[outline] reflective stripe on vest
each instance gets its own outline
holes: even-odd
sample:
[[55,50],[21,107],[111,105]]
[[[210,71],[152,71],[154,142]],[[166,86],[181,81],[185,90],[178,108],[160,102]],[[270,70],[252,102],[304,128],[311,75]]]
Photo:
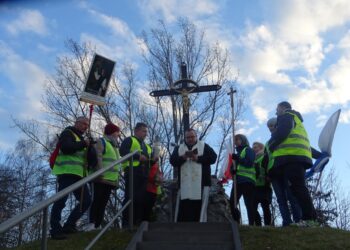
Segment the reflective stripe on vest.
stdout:
[[300,156],[304,156],[308,158],[312,159],[311,153],[311,149],[307,133],[301,121],[298,116],[292,113],[288,112],[285,113],[287,113],[293,116],[293,117],[295,124],[294,128],[291,131],[287,138],[279,145],[276,148],[272,153],[273,158],[274,157],[291,155]]
[[[109,141],[104,138],[100,138],[105,141],[105,153],[102,157],[102,164],[104,168],[108,167],[113,162],[117,161],[120,157],[118,149],[113,146]],[[115,182],[118,180],[119,176],[118,169],[119,171],[120,165],[118,164],[111,169],[103,174],[102,177],[103,179]]]
[[[237,175],[240,176],[246,177],[250,179],[255,183],[256,179],[256,172],[254,166],[249,167],[247,166],[241,165],[243,164],[238,164],[237,171]],[[239,157],[240,159],[245,158],[246,154],[246,148],[248,147],[245,147],[241,152]]]
[[262,161],[264,157],[263,153],[262,155],[261,155],[255,160],[255,164],[258,166],[259,170],[259,175],[257,179],[256,180],[256,186],[265,186],[265,181],[266,183],[265,179],[266,177],[265,173],[265,169],[262,166]]
[[[77,175],[81,177],[83,177],[85,161],[86,153],[86,149],[84,148],[85,149],[76,152],[72,154],[63,154],[60,149],[60,151],[55,162],[52,172],[54,175],[69,174]],[[75,142],[79,142],[81,141],[79,136],[74,133],[73,131],[69,130],[74,136],[75,140]]]
[[[144,152],[142,150],[141,145],[137,139],[136,138],[132,136],[131,139],[132,139],[132,143],[130,149],[130,153],[135,151],[136,150],[140,152],[140,153]],[[145,143],[147,150],[147,156],[150,160],[151,156],[152,150],[150,146],[149,145]],[[133,167],[138,167],[140,164],[139,160],[135,160],[134,158],[133,163]],[[127,161],[123,163],[123,168],[125,168],[129,166],[129,161]]]
[[268,143],[266,143],[265,146],[266,151],[268,155],[268,159],[267,172],[269,172],[272,168],[274,164],[274,159],[270,150],[269,151]]

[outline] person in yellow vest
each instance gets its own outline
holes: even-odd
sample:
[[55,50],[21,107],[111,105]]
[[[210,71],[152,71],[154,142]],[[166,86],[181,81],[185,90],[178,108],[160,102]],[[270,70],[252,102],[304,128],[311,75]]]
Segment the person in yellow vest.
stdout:
[[[295,197],[291,191],[287,180],[280,178],[274,178],[275,175],[280,176],[280,168],[273,168],[273,162],[274,160],[271,153],[269,152],[268,147],[265,147],[265,153],[266,158],[264,158],[263,162],[265,170],[267,168],[268,178],[271,182],[277,201],[282,219],[282,227],[288,226],[293,223],[297,223],[301,220],[302,212],[300,207]],[[276,130],[277,118],[273,117],[268,120],[267,124],[268,130],[272,133]]]
[[[250,146],[248,140],[246,136],[238,133],[235,137],[235,143],[237,154],[233,154],[232,157],[237,167],[237,171],[236,174],[231,166],[232,175],[237,174],[237,204],[242,194],[244,201],[247,211],[249,225],[254,225],[254,218],[255,214],[254,205],[254,193],[256,178],[256,172],[254,163],[255,157],[254,152]],[[233,219],[239,223],[241,215],[240,211],[234,207],[234,184],[232,187],[230,198],[231,212]]]
[[204,186],[211,186],[211,169],[210,165],[216,163],[217,155],[213,149],[206,143],[197,139],[197,132],[191,128],[185,131],[185,138],[184,142],[175,148],[170,158],[170,164],[179,170],[180,198],[178,221],[200,221],[200,216],[202,200],[202,191]]
[[285,101],[278,104],[276,110],[277,119],[276,130],[271,135],[271,137],[268,142],[268,147],[274,160],[273,168],[275,168],[280,174],[273,178],[281,179],[285,178],[290,184],[290,187],[300,206],[302,211],[302,221],[298,224],[305,224],[305,226],[313,226],[317,224],[316,219],[316,212],[310,195],[305,182],[305,170],[312,166],[312,157],[311,148],[307,133],[303,125],[303,119],[300,113],[292,109],[291,104]]
[[[106,172],[93,181],[93,201],[90,208],[90,212],[89,216],[90,224],[86,227],[86,231],[94,230],[100,227],[103,219],[106,206],[110,196],[112,190],[116,188],[118,184],[120,165],[115,165],[112,169]],[[102,168],[110,166],[110,164],[116,161],[120,158],[118,146],[118,142],[120,134],[120,128],[116,125],[112,123],[108,123],[104,129],[104,136],[97,141],[95,147],[97,154],[97,166],[90,171],[92,172],[96,171]]]
[[253,150],[255,153],[255,168],[257,172],[256,177],[257,177],[256,181],[255,190],[255,225],[262,226],[261,217],[258,211],[258,205],[260,204],[263,211],[264,221],[265,226],[271,225],[271,213],[270,206],[272,199],[272,194],[271,183],[267,179],[267,169],[263,166],[264,152],[264,144],[257,142],[253,142]]
[[[134,212],[133,210],[134,224],[136,225],[140,224],[143,220],[147,220],[147,215],[145,212],[145,207],[147,206],[147,202],[151,202],[152,199],[148,195],[146,191],[148,176],[151,163],[156,162],[157,159],[153,159],[151,147],[145,142],[148,132],[148,128],[146,124],[140,122],[135,125],[134,131],[134,135],[126,138],[123,141],[120,148],[120,155],[123,156],[136,150],[139,152],[138,154],[133,157],[133,194]],[[125,183],[125,188],[124,205],[129,199],[129,160],[123,164]],[[123,213],[123,226],[128,226],[128,209],[125,209]]]
[[[74,125],[64,129],[59,138],[60,147],[60,151],[57,157],[53,168],[52,173],[57,176],[58,188],[58,192],[75,183],[83,178],[87,159],[87,149],[90,144],[90,140],[83,137],[84,134],[89,126],[89,119],[85,117],[78,117]],[[89,208],[91,201],[89,190],[86,184],[83,189],[82,206],[79,203],[81,199],[81,189],[77,189],[73,193],[78,202],[68,217],[68,218],[63,227],[61,224],[61,213],[65,206],[68,195],[57,201],[53,205],[51,212],[50,222],[51,228],[50,233],[52,238],[58,240],[65,239],[67,234],[73,233],[77,232],[76,223],[86,210]]]

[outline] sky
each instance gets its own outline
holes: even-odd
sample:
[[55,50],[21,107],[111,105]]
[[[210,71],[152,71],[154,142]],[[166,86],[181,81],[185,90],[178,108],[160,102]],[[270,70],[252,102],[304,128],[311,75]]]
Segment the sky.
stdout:
[[238,124],[239,132],[246,134],[250,141],[268,141],[269,133],[266,128],[266,121],[275,114],[276,104],[285,100],[289,101],[295,109],[302,113],[312,146],[317,148],[318,138],[322,128],[329,116],[338,109],[342,110],[332,149],[332,158],[326,169],[334,169],[337,173],[341,184],[345,191],[350,189],[350,160],[347,158],[350,122],[350,33],[350,0],[250,0],[118,0],[64,0],[58,1],[48,0],[0,1],[0,151],[12,148],[21,135],[13,125],[12,118],[23,119],[43,119],[41,101],[45,81],[55,72],[56,58],[67,53],[63,43],[70,38],[81,43],[90,42],[95,45],[98,53],[116,61],[128,61],[136,63],[140,68],[145,67],[142,63],[138,38],[142,32],[156,26],[159,19],[169,25],[176,24],[178,17],[185,17],[206,31],[206,38],[211,43],[219,42],[221,46],[229,51],[232,59],[232,67],[239,72],[237,84],[247,95],[246,103],[247,108],[242,121]]

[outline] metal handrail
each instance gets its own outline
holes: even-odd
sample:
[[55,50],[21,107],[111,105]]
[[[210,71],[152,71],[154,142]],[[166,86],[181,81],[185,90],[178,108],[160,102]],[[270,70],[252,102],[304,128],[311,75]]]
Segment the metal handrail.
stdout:
[[96,236],[89,244],[85,249],[86,250],[88,250],[92,248],[93,246],[98,240],[107,230],[114,222],[126,208],[131,202],[131,200],[129,200],[118,212],[112,219]]
[[[62,190],[51,197],[45,200],[40,202],[36,205],[17,215],[11,218],[0,224],[0,234],[5,232],[14,226],[38,212],[43,211],[43,219],[42,242],[42,249],[47,249],[47,244],[46,240],[47,230],[48,206],[89,182],[111,169],[116,165],[122,163],[131,158],[131,163],[134,155],[138,153],[137,149],[135,151],[124,156],[116,161],[111,163],[107,168],[103,168],[84,178]],[[133,207],[132,196],[130,196],[130,205],[131,210]],[[129,169],[132,175],[133,169],[132,167]],[[132,216],[132,213],[128,216]],[[130,165],[132,166],[132,162]],[[131,223],[133,222],[131,219]]]
[[200,217],[200,222],[207,222],[207,210],[209,199],[209,193],[210,187],[208,186],[204,186],[203,191],[202,199],[202,203]]
[[[209,199],[209,193],[210,187],[208,186],[204,186],[203,189],[202,201],[200,214],[200,218],[199,222],[207,222],[207,210]],[[176,199],[175,212],[174,221],[175,223],[178,221],[178,217],[180,200],[181,199],[180,197],[181,189],[179,189],[177,195]]]
[[176,200],[175,209],[174,222],[176,223],[178,219],[179,207],[180,201],[180,197],[181,189],[178,189]]

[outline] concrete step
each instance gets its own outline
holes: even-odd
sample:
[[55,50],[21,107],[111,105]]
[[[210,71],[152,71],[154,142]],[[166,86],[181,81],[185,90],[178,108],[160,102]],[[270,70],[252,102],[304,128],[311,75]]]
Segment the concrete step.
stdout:
[[189,243],[206,242],[228,242],[228,243],[233,241],[233,236],[232,231],[175,231],[177,232],[171,231],[147,231],[149,232],[144,232],[143,237],[144,242],[154,241],[161,242],[180,242],[185,243],[185,242]]
[[137,244],[137,250],[232,250],[234,247],[232,243],[215,242],[207,243],[189,243],[185,244],[179,243],[171,243],[171,244],[164,242],[142,242]]
[[194,222],[181,222],[179,223],[150,223],[149,226],[149,231],[169,231],[173,232],[174,231],[178,232],[179,231],[187,231],[185,232],[194,231],[228,231],[232,230],[231,224],[227,223],[208,222],[204,223]]

